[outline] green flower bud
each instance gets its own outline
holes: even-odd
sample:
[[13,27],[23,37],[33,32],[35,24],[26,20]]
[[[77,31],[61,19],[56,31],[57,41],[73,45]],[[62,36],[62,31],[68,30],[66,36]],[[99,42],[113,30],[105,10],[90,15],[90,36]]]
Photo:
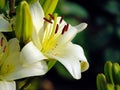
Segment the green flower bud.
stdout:
[[33,28],[32,18],[31,15],[29,6],[27,2],[26,1],[22,1],[18,7],[17,6],[16,16],[15,31],[16,37],[21,41],[19,42],[23,42],[26,43],[30,41],[31,39]]
[[25,0],[30,4],[32,4],[38,1],[39,0]]
[[46,18],[49,18],[49,15],[47,14],[52,14],[54,11],[57,5],[58,1],[59,0],[43,0],[45,1],[41,0],[40,1],[40,2],[43,8],[45,15]]
[[107,84],[107,90],[115,90],[115,89],[113,84]]
[[116,85],[115,90],[120,90],[120,85]]
[[101,73],[102,74],[98,74],[97,77],[96,84],[97,82],[97,90],[107,90],[107,84],[106,86],[107,83],[105,75]]
[[112,69],[113,79],[115,84],[120,84],[120,67],[118,63],[113,63],[113,71]]
[[108,61],[105,63],[104,70],[104,72],[108,83],[114,84],[112,74],[112,62]]
[[5,6],[6,0],[0,0],[0,9],[3,9]]

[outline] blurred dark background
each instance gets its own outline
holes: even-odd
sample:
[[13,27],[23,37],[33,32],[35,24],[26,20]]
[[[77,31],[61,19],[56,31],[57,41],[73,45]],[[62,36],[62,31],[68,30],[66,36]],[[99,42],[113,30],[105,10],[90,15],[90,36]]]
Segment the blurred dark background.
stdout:
[[45,79],[49,80],[49,82],[51,82],[55,89],[56,90],[96,90],[96,77],[98,73],[102,73],[104,70],[103,66],[107,60],[111,60],[113,62],[120,62],[120,16],[120,1],[114,0],[59,0],[58,7],[57,5],[56,12],[60,15],[64,15],[67,22],[74,26],[82,22],[84,22],[88,23],[88,27],[83,31],[78,34],[73,41],[75,43],[80,45],[84,48],[85,54],[87,58],[90,65],[90,67],[87,71],[82,73],[82,78],[79,80],[74,80],[70,75],[64,68],[60,63],[57,63],[46,75]]

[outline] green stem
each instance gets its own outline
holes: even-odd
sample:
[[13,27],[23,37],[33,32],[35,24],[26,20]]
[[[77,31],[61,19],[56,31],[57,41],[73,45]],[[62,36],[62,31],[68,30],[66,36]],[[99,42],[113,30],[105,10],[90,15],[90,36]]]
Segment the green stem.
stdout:
[[15,0],[9,0],[9,4],[10,12],[9,13],[10,17],[13,17],[15,14],[15,9],[14,8],[15,4]]

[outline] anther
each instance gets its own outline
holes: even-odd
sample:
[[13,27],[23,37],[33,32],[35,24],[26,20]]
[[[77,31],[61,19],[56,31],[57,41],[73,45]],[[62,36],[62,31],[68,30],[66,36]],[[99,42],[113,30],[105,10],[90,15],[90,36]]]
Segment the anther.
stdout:
[[43,18],[44,20],[52,24],[52,21],[48,20],[47,18]]
[[50,18],[54,20],[54,16],[51,14],[47,14],[51,17]]
[[62,16],[59,23],[61,24],[64,18],[64,16]]
[[69,24],[67,24],[66,27],[65,31],[67,31],[69,26]]
[[4,38],[2,36],[0,43],[1,46],[3,46],[3,42]]
[[62,33],[63,35],[66,30],[66,26],[67,26],[66,24],[63,28],[61,35]]
[[57,24],[55,31],[56,34],[58,31],[59,25]]

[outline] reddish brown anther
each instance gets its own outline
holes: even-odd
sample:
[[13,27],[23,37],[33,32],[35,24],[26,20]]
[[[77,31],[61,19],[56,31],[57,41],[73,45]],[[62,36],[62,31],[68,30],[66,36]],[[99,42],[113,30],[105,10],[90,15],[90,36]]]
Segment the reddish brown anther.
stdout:
[[64,26],[61,34],[65,34],[63,33],[66,32],[68,30],[69,24],[68,24]]
[[68,25],[67,23],[65,31],[67,31],[69,27],[69,23]]
[[58,31],[59,25],[57,24],[55,31],[56,34]]
[[47,14],[51,17],[50,18],[54,20],[54,16],[51,14]]
[[52,21],[47,19],[48,18],[43,18],[44,20],[52,24]]
[[64,18],[64,16],[62,16],[59,23],[61,24]]
[[62,33],[63,35],[66,30],[66,24],[63,28],[61,35]]

